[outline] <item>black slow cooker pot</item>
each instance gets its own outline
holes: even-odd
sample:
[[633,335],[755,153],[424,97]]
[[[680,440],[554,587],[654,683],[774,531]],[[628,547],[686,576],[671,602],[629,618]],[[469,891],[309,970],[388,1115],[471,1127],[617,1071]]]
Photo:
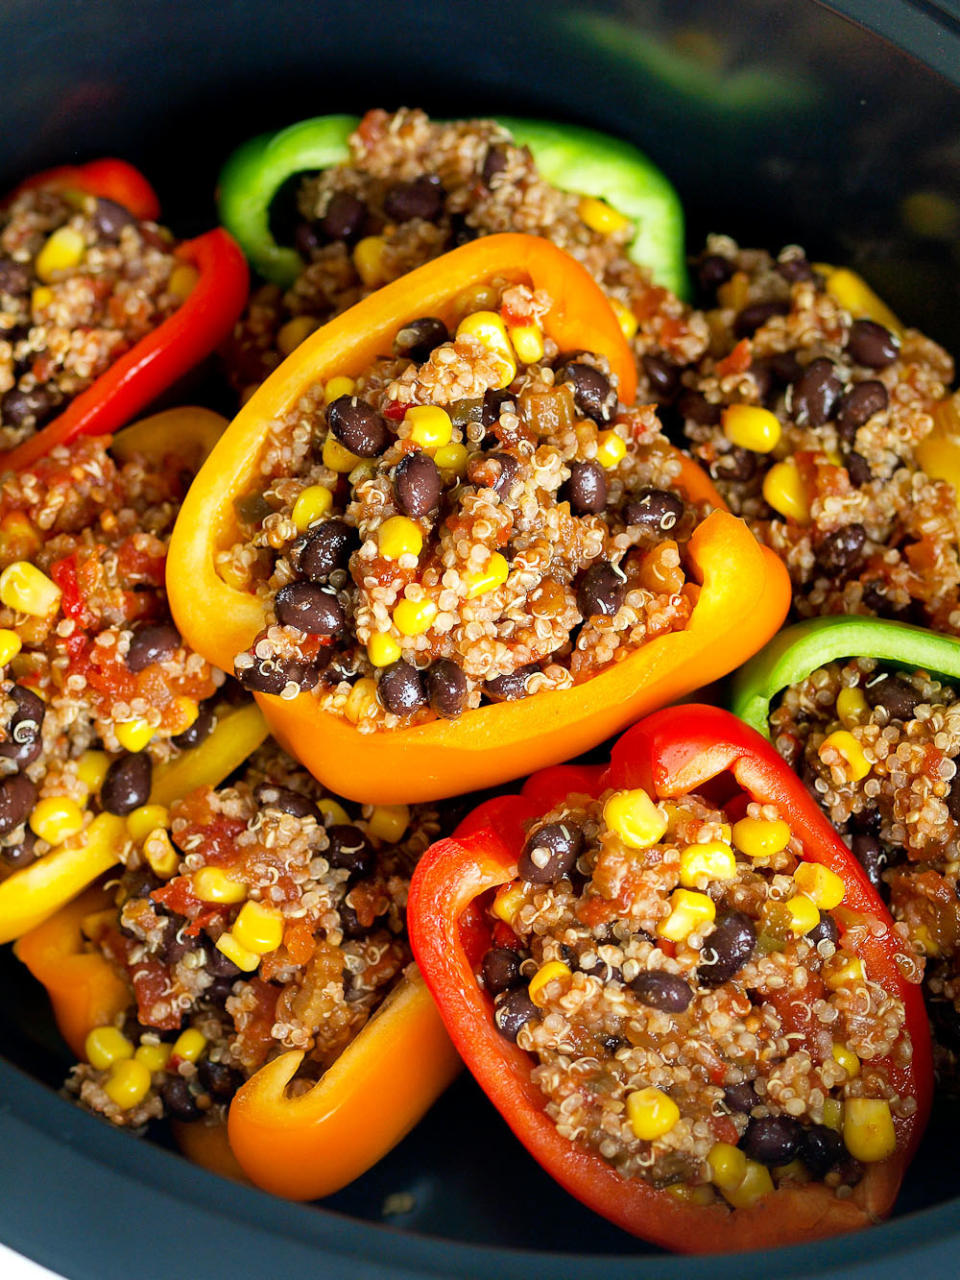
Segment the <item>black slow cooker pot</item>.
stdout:
[[[772,248],[801,241],[814,259],[842,261],[859,269],[903,316],[960,353],[960,6],[956,0],[843,0],[828,8],[798,0],[583,0],[498,4],[476,0],[339,0],[226,0],[205,7],[186,0],[5,0],[0,27],[0,190],[38,168],[111,152],[139,163],[160,188],[166,220],[184,235],[213,221],[213,184],[221,160],[245,136],[313,114],[409,104],[452,116],[507,112],[583,122],[629,138],[648,151],[677,183],[688,210],[691,249],[713,229]],[[336,1280],[421,1277],[687,1280],[748,1280],[752,1277],[952,1275],[960,1239],[959,1110],[940,1104],[891,1222],[854,1237],[735,1258],[682,1259],[651,1250],[580,1207],[537,1168],[470,1080],[461,1078],[417,1129],[379,1166],[320,1208],[287,1204],[207,1174],[164,1148],[118,1133],[55,1095],[71,1060],[50,1019],[44,994],[5,948],[0,958],[0,1240],[71,1278],[321,1275]]]

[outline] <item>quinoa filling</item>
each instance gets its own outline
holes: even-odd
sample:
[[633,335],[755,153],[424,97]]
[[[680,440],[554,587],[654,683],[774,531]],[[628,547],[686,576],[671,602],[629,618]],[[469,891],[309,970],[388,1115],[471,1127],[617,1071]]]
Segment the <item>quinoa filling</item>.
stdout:
[[889,1077],[889,1062],[908,1062],[912,1051],[902,1003],[870,980],[834,912],[845,895],[841,877],[801,858],[800,845],[774,806],[751,802],[736,823],[696,794],[654,806],[644,791],[607,791],[596,801],[573,795],[538,822],[528,835],[515,881],[499,890],[491,905],[495,944],[483,957],[479,978],[493,999],[491,1015],[501,1034],[532,1055],[532,1076],[561,1135],[592,1149],[626,1178],[638,1178],[704,1202],[747,1208],[776,1187],[821,1181],[841,1198],[849,1196],[870,1163],[888,1158],[896,1147],[893,1118],[911,1115],[915,1101],[898,1095]]

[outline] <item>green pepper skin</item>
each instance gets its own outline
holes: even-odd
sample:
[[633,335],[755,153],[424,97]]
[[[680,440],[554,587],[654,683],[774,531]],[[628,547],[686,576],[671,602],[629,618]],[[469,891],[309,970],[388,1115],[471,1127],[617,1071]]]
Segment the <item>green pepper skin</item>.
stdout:
[[831,661],[863,656],[896,663],[904,668],[919,669],[952,678],[960,678],[960,640],[907,624],[880,620],[863,616],[843,616],[808,620],[784,629],[738,672],[734,680],[731,705],[735,714],[765,736],[770,737],[768,721],[771,703],[778,693]]
[[[506,118],[501,120],[518,145],[529,147],[544,178],[560,189],[602,197],[638,225],[628,250],[632,261],[651,269],[655,281],[682,297],[688,296],[683,210],[678,195],[662,173],[636,147],[602,133],[574,126]],[[250,261],[263,278],[289,287],[305,263],[294,249],[277,244],[269,228],[269,207],[279,188],[293,175],[345,162],[349,157],[348,137],[359,124],[357,116],[337,115],[307,119],[279,132],[257,136],[234,151],[221,173],[218,200],[221,220],[241,244]]]

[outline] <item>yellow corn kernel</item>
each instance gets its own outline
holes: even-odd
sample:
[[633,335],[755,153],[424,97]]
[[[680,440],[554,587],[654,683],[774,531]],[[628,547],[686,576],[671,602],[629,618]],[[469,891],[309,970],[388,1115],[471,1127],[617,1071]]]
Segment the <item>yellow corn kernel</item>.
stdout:
[[38,278],[47,285],[61,272],[67,271],[79,265],[85,254],[86,244],[82,233],[68,225],[60,227],[50,234],[35,259],[34,270]]
[[920,946],[925,955],[931,958],[937,958],[941,953],[941,949],[931,933],[929,927],[924,923],[911,926],[911,933],[912,941]]
[[636,1137],[641,1140],[653,1141],[669,1132],[673,1129],[680,1117],[680,1112],[677,1105],[669,1095],[654,1087],[649,1087],[631,1092],[626,1096],[626,1106],[627,1118]]
[[460,292],[454,300],[453,307],[454,313],[461,317],[476,312],[493,310],[499,304],[499,294],[493,286],[485,285],[474,285]]
[[29,818],[29,825],[35,835],[53,845],[57,845],[82,830],[84,823],[84,812],[74,800],[64,796],[55,796],[42,799],[34,806]]
[[410,810],[406,804],[375,806],[367,822],[368,833],[374,837],[387,843],[397,843],[403,836],[410,824]]
[[834,1043],[832,1047],[832,1055],[834,1059],[846,1072],[849,1078],[856,1078],[860,1073],[860,1060],[856,1053],[847,1046],[840,1043]]
[[363,460],[345,448],[331,433],[325,438],[322,449],[322,459],[324,466],[340,474],[347,474],[354,470]]
[[797,868],[794,874],[794,880],[798,889],[815,903],[818,908],[829,911],[840,905],[846,892],[842,878],[825,866],[811,862],[803,862]]
[[543,358],[544,352],[544,344],[542,331],[536,324],[512,326],[508,331],[510,342],[519,360],[524,364],[528,365],[535,364]]
[[117,725],[115,729],[117,739],[123,749],[129,752],[138,752],[144,750],[154,736],[155,730],[148,720],[139,717]]
[[823,1105],[823,1121],[824,1125],[838,1132],[841,1130],[843,1117],[843,1105],[839,1100],[831,1098],[826,1098]]
[[789,925],[792,931],[796,936],[800,937],[816,927],[820,920],[820,914],[816,905],[805,894],[799,894],[790,898],[783,904],[790,917]]
[[45,285],[40,285],[33,288],[31,295],[31,309],[34,314],[44,310],[52,303],[54,296],[53,290]]
[[165,806],[157,804],[146,804],[135,809],[127,816],[126,820],[128,833],[133,840],[140,843],[153,831],[158,828],[166,828],[169,824],[169,811]]
[[453,429],[451,420],[446,410],[439,406],[428,405],[410,407],[406,412],[404,421],[409,428],[409,438],[424,449],[440,448],[451,442]]
[[852,1156],[863,1163],[873,1163],[885,1160],[894,1154],[896,1147],[896,1135],[889,1105],[885,1099],[861,1098],[849,1098],[845,1103],[842,1135],[845,1146]]
[[83,935],[88,941],[97,942],[103,934],[105,930],[116,925],[117,919],[117,911],[114,906],[97,912],[91,912],[83,916],[80,927]]
[[115,1062],[133,1057],[134,1047],[130,1040],[117,1028],[108,1025],[97,1027],[89,1032],[85,1041],[84,1050],[87,1061],[98,1070],[105,1070]]
[[610,304],[615,315],[624,338],[630,342],[635,336],[639,327],[639,323],[632,310],[617,299],[611,299]]
[[823,965],[823,979],[826,986],[832,990],[837,990],[843,986],[865,982],[866,978],[862,961],[859,957],[843,952],[839,952]]
[[241,909],[230,931],[238,945],[248,951],[263,955],[276,950],[283,938],[284,916],[280,909],[257,901],[247,901]]
[[354,246],[353,261],[355,268],[363,283],[369,287],[377,287],[385,283],[388,278],[385,255],[386,242],[383,236],[369,236],[363,238]]
[[735,846],[739,851],[752,858],[764,858],[772,856],[786,848],[791,836],[790,826],[783,820],[770,820],[746,817],[734,824],[732,833]]
[[402,651],[401,646],[390,633],[375,632],[370,637],[367,643],[367,654],[372,666],[379,668],[386,667],[397,661],[401,657]]
[[291,518],[299,532],[304,532],[329,511],[333,504],[333,495],[330,489],[322,485],[309,485],[302,490],[293,506]]
[[104,1093],[122,1110],[129,1110],[141,1102],[150,1090],[152,1079],[150,1069],[142,1062],[132,1058],[115,1063],[111,1068],[109,1077],[103,1084]]
[[171,879],[179,870],[181,855],[172,843],[166,830],[161,827],[149,832],[144,842],[143,850],[147,863],[158,877],[165,880]]
[[597,439],[597,459],[603,467],[610,469],[615,468],[624,457],[627,451],[626,443],[613,428],[599,432]]
[[503,320],[497,312],[484,310],[474,312],[466,316],[459,324],[456,334],[457,340],[468,336],[479,342],[496,362],[500,372],[496,388],[501,389],[508,387],[516,375],[517,367],[515,355]]
[[78,779],[93,793],[98,792],[106,776],[110,763],[110,758],[104,751],[88,750],[81,755],[77,761],[76,770]]
[[716,914],[715,904],[708,895],[680,888],[673,891],[670,899],[671,913],[658,927],[657,931],[660,936],[672,941],[682,941],[706,924],[713,922]]
[[470,451],[462,443],[452,442],[437,449],[434,455],[434,461],[439,470],[461,476],[465,473]]
[[156,1044],[142,1042],[135,1052],[134,1056],[135,1060],[142,1063],[151,1073],[164,1071],[172,1054],[172,1046],[168,1043],[161,1042]]
[[667,1194],[674,1198],[698,1205],[704,1206],[715,1202],[715,1195],[711,1187],[706,1184],[690,1185],[679,1183],[673,1183],[664,1188]]
[[58,607],[61,596],[60,588],[44,573],[28,561],[16,561],[6,567],[0,575],[0,602],[7,607],[21,613],[39,617],[46,617]]
[[603,817],[606,826],[617,833],[627,847],[635,849],[645,849],[658,843],[668,828],[668,818],[662,810],[642,788],[616,792],[608,798],[604,806]]
[[540,1008],[546,1003],[543,993],[547,985],[558,980],[564,980],[572,977],[572,973],[568,966],[560,961],[549,961],[540,967],[530,980],[528,988],[528,994],[531,1001]]
[[688,888],[697,888],[710,881],[725,881],[735,878],[737,874],[735,857],[730,847],[718,841],[701,844],[688,845],[682,852],[680,858],[680,884]]
[[852,734],[844,730],[838,730],[825,739],[820,748],[821,758],[825,747],[839,753],[845,763],[845,772],[849,781],[858,782],[869,774],[872,766],[867,759],[859,743]]
[[578,216],[590,229],[602,234],[612,234],[623,230],[631,225],[630,219],[603,200],[590,196],[585,196],[580,199],[577,208]]
[[406,555],[420,556],[423,545],[423,536],[417,524],[407,517],[398,515],[388,518],[379,528],[377,535],[380,554],[388,559],[397,560]]
[[734,1188],[721,1188],[723,1196],[733,1208],[742,1209],[752,1208],[764,1197],[774,1191],[773,1180],[769,1170],[759,1162],[748,1160],[745,1174],[740,1183]]
[[507,924],[511,925],[524,899],[524,895],[521,883],[516,881],[502,886],[498,889],[491,907],[491,913]]
[[356,389],[356,383],[352,378],[342,375],[337,375],[327,382],[324,389],[324,402],[328,405],[343,396],[352,396]]
[[201,901],[220,904],[229,904],[243,901],[248,894],[245,885],[227,875],[220,867],[204,866],[194,872],[192,878],[192,887],[195,894]]
[[716,1142],[707,1154],[707,1162],[710,1169],[710,1180],[722,1190],[733,1190],[741,1184],[747,1169],[747,1158],[741,1149],[729,1143],[723,1142]]
[[174,725],[170,732],[179,734],[184,732],[193,725],[199,716],[200,708],[196,700],[183,695],[178,695],[171,701],[175,712]]
[[493,552],[483,570],[467,575],[467,599],[472,599],[498,588],[506,582],[509,575],[509,564],[505,557],[499,552]]
[[200,1058],[207,1046],[207,1038],[197,1028],[188,1028],[179,1035],[173,1045],[171,1056],[176,1057],[184,1061],[195,1062]]
[[284,324],[278,331],[276,341],[277,348],[283,357],[287,356],[299,346],[301,342],[319,327],[319,321],[314,317],[307,315],[298,315]]
[[406,599],[401,600],[394,611],[393,620],[399,631],[406,636],[415,636],[423,634],[428,631],[438,611],[435,603],[429,597],[417,601]]
[[171,273],[168,284],[168,291],[176,299],[181,302],[185,301],[193,291],[199,279],[199,271],[193,265],[186,263],[180,263]]
[[862,690],[857,686],[841,688],[837,698],[836,707],[838,717],[845,726],[849,729],[864,722],[869,715],[870,709]]
[[780,440],[782,432],[781,425],[775,414],[768,410],[754,405],[736,404],[727,407],[723,410],[721,420],[725,436],[734,445],[756,453],[768,453],[774,449]]
[[903,335],[903,327],[896,316],[858,274],[846,268],[838,268],[830,271],[826,280],[826,291],[855,318],[868,318],[888,328],[897,335]]
[[246,972],[252,972],[257,968],[260,962],[260,957],[257,953],[249,951],[236,940],[231,932],[224,932],[216,942],[216,948],[240,969]]
[[809,500],[796,462],[791,458],[774,464],[764,476],[762,487],[763,496],[768,505],[781,515],[801,525],[808,523],[810,518]]
[[350,818],[345,808],[332,798],[324,797],[316,802],[316,806],[325,820],[330,819],[327,825],[350,824]]
[[344,714],[351,723],[357,724],[371,708],[377,706],[376,689],[376,683],[371,677],[364,677],[356,682],[352,687],[344,708]]
[[6,666],[20,651],[22,647],[22,642],[16,631],[6,628],[0,628],[0,667]]

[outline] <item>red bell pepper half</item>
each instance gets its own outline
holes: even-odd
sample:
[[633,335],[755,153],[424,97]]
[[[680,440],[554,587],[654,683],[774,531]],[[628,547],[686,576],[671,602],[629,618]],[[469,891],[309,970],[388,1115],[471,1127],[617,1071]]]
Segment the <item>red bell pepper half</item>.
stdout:
[[[902,947],[883,902],[795,775],[759,735],[723,709],[688,704],[654,713],[625,733],[614,746],[607,771],[566,766],[543,770],[528,780],[521,795],[494,798],[473,811],[452,838],[435,843],[420,862],[410,887],[408,925],[415,955],[457,1050],[520,1140],[551,1175],[580,1201],[635,1235],[680,1252],[727,1252],[809,1241],[866,1225],[890,1211],[927,1119],[933,1089],[930,1041],[920,988],[905,981],[898,963]],[[781,1186],[749,1208],[730,1209],[721,1203],[698,1204],[639,1179],[626,1179],[592,1150],[562,1137],[545,1110],[545,1097],[531,1079],[532,1057],[499,1034],[493,1019],[493,1003],[476,978],[483,952],[491,945],[491,921],[485,906],[495,888],[516,878],[527,825],[573,793],[599,796],[604,790],[641,788],[658,800],[721,787],[735,809],[747,798],[776,805],[802,843],[804,859],[823,864],[842,878],[846,889],[843,906],[834,912],[844,946],[860,955],[868,978],[903,1001],[913,1052],[909,1066],[883,1063],[896,1091],[917,1101],[913,1116],[895,1120],[897,1149],[890,1159],[869,1165],[849,1199],[840,1199],[821,1182]]]
[[[17,471],[30,465],[53,448],[86,434],[111,434],[129,422],[176,381],[209,356],[228,335],[247,301],[249,282],[248,269],[242,251],[227,231],[218,228],[178,245],[175,256],[198,271],[196,284],[181,305],[162,323],[117,360],[52,421],[3,457],[3,467]],[[159,202],[149,182],[134,167],[117,159],[103,159],[79,166],[66,166],[41,172],[20,184],[13,194],[38,187],[79,190],[116,201],[140,219],[153,220],[159,213]]]

